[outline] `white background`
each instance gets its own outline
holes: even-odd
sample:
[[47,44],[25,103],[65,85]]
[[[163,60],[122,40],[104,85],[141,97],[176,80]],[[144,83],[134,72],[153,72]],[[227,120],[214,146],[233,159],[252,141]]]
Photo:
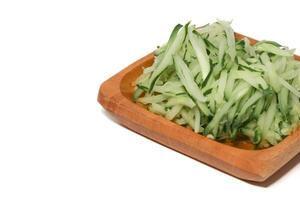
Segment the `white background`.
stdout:
[[0,199],[153,199],[213,199],[227,197],[233,199],[280,199],[298,194],[300,182],[300,174],[299,155],[271,184],[255,185],[239,180],[157,144],[126,129],[112,121],[106,112],[96,101],[98,89],[101,83],[137,59],[152,51],[156,46],[166,41],[174,25],[192,20],[196,25],[202,25],[217,19],[233,20],[233,28],[237,31],[258,39],[271,39],[288,46],[300,49],[299,6],[287,0],[277,3],[273,1],[190,1],[186,0],[176,1],[75,1],[58,0],[44,1],[5,1],[0,1]]

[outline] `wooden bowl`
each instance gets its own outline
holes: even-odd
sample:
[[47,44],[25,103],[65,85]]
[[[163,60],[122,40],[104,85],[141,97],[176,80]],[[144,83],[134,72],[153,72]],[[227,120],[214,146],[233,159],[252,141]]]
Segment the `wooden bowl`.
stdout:
[[[183,127],[149,111],[133,102],[131,99],[134,87],[133,82],[142,72],[143,67],[151,66],[154,60],[154,54],[150,53],[132,64],[103,83],[100,88],[98,96],[98,101],[104,108],[112,113],[118,120],[121,124],[138,133],[159,143],[209,165],[241,179],[249,180],[257,182],[263,182],[278,170],[296,155],[300,150],[300,133],[299,128],[277,145],[266,149],[258,150],[249,150],[233,147],[207,138],[199,134],[194,133],[191,129]],[[241,39],[246,36],[235,33],[236,39]],[[258,41],[248,37],[252,44]],[[295,59],[300,60],[300,56],[295,56]]]

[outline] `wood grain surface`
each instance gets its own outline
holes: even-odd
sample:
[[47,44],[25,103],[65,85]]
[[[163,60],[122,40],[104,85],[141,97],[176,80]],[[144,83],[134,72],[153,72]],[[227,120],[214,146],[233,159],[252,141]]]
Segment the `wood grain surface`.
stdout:
[[[150,53],[127,67],[123,70],[107,80],[101,85],[98,96],[98,101],[103,107],[114,115],[118,120],[118,122],[132,130],[148,138],[161,144],[225,172],[239,178],[259,182],[263,182],[295,156],[300,150],[300,131],[299,128],[277,145],[266,149],[258,150],[250,150],[242,149],[223,144],[200,135],[187,128],[183,127],[149,111],[133,102],[131,99],[134,87],[133,82],[142,72],[143,67],[151,66],[154,60],[154,54]],[[236,39],[241,39],[246,36],[236,33]],[[253,45],[257,41],[248,37]],[[296,60],[300,60],[300,56],[295,56]]]

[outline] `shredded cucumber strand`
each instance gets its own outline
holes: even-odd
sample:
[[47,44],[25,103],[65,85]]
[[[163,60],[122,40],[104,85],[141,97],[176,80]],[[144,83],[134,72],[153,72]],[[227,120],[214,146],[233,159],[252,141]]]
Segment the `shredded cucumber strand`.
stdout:
[[207,54],[206,51],[206,47],[201,37],[196,37],[198,36],[193,33],[194,28],[191,26],[190,28],[189,26],[188,34],[190,41],[193,47],[199,63],[201,67],[202,76],[203,80],[205,80],[209,73],[210,69],[209,59]]
[[192,74],[191,73],[189,69],[182,59],[178,54],[175,54],[173,58],[174,58],[174,60],[176,72],[178,76],[179,77],[188,93],[195,99],[201,102],[204,102],[206,98],[203,95],[197,84],[195,82]]

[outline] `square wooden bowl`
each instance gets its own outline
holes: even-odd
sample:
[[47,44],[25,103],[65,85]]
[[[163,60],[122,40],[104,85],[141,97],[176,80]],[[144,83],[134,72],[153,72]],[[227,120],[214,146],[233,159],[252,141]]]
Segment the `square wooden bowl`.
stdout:
[[[158,115],[152,113],[141,106],[134,103],[131,99],[134,87],[133,82],[142,72],[143,67],[151,66],[154,60],[154,54],[152,53],[135,62],[103,83],[100,88],[98,96],[98,100],[101,105],[115,116],[121,124],[138,133],[159,143],[207,164],[234,176],[243,179],[258,182],[263,182],[295,156],[300,150],[300,133],[299,128],[277,145],[266,149],[258,150],[247,150],[234,147],[214,141],[194,132],[187,128],[178,125]],[[236,39],[241,39],[246,36],[235,33]],[[252,44],[255,44],[257,41],[248,37]],[[295,56],[295,59],[300,60],[300,56]]]

